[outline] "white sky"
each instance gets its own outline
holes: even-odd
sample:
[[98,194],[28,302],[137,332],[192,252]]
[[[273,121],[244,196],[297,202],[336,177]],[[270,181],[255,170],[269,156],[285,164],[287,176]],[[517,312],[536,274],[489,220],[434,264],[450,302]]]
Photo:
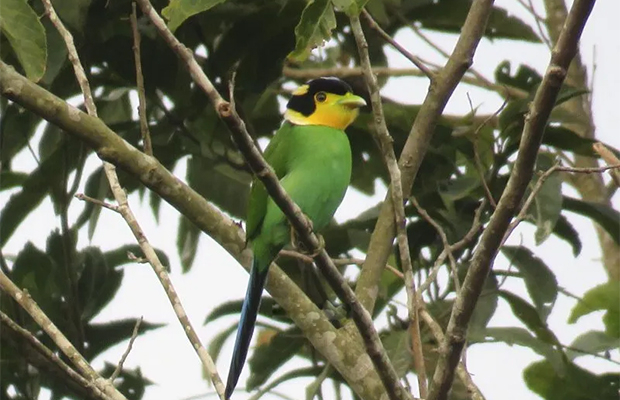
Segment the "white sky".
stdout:
[[[147,389],[145,399],[181,399],[213,392],[212,387],[203,379],[200,362],[186,338],[158,281],[148,265],[131,264],[126,266],[124,284],[113,302],[95,320],[99,322],[143,316],[146,321],[169,323],[166,327],[139,337],[125,365],[130,368],[140,366],[145,376],[157,383]],[[130,203],[151,244],[166,251],[172,262],[172,279],[190,319],[206,345],[219,332],[237,321],[236,317],[224,318],[205,327],[201,323],[213,308],[225,301],[243,298],[248,274],[222,249],[206,235],[202,236],[195,264],[188,274],[182,275],[176,249],[177,212],[165,203],[161,206],[160,225],[155,223],[149,206],[133,194]],[[598,139],[620,149],[618,102],[620,51],[617,17],[620,13],[620,1],[598,1],[583,35],[581,54],[590,71],[594,59],[596,63],[594,82],[594,115]],[[557,273],[559,285],[578,296],[607,279],[600,262],[600,252],[594,231],[588,220],[572,214],[569,218],[578,230],[584,245],[581,256],[575,260],[568,245],[553,237],[537,248],[533,243],[533,230],[521,227],[512,236],[511,243],[527,245]],[[487,399],[513,399],[526,400],[539,398],[526,388],[522,378],[523,368],[541,358],[529,349],[498,344],[473,346],[467,353],[468,368]],[[501,60],[511,60],[514,69],[519,63],[529,64],[543,74],[549,57],[546,47],[507,41],[490,42],[483,39],[476,54],[474,67],[491,79],[494,69]],[[19,228],[3,249],[5,255],[16,254],[28,239],[43,249],[49,232],[60,225],[53,217],[51,202],[47,199]],[[566,321],[575,301],[560,294],[549,320],[550,326],[563,344],[568,344],[579,334],[592,329],[603,329],[600,313],[592,314],[569,326]],[[93,240],[89,243],[84,234],[80,239],[80,248],[93,244],[105,250],[135,242],[129,230],[120,217],[104,210]],[[446,113],[465,113],[469,111],[467,92],[482,114],[494,112],[501,104],[499,97],[463,84],[453,95],[446,109]],[[382,93],[400,101],[420,104],[426,93],[426,81],[418,78],[393,78]],[[381,187],[371,200],[350,190],[337,214],[339,220],[346,220],[385,197],[385,188]],[[409,31],[401,31],[395,38],[411,51],[428,59],[440,60]],[[502,300],[490,326],[522,326]],[[120,343],[96,359],[94,366],[100,369],[105,361],[116,363],[126,348],[126,343]],[[302,379],[277,388],[295,399],[304,396],[309,379]],[[597,371],[617,370],[617,366],[596,358],[581,357],[578,364]],[[233,340],[231,336],[224,349],[217,367],[225,381]],[[16,158],[15,169],[29,171],[35,166],[29,152],[23,152]],[[495,3],[530,21],[529,17],[516,2],[503,0]],[[527,297],[526,289],[520,280],[512,278],[506,281],[505,288]],[[450,52],[455,40],[453,35],[433,35],[439,45]],[[391,67],[410,67],[409,63],[399,54],[389,51]],[[245,399],[251,396],[242,390],[249,373],[246,366],[234,399]],[[90,157],[84,176],[100,165],[98,159]],[[80,201],[73,201],[70,218],[75,219],[81,210]],[[184,177],[184,165],[174,170],[177,176]],[[497,267],[506,269],[506,261],[498,257]],[[9,193],[1,192],[0,203],[6,202]],[[564,194],[575,195],[573,191],[564,186]],[[301,360],[290,363],[294,367],[302,366]],[[616,194],[614,204],[617,209],[620,201]],[[265,395],[263,399],[276,399],[280,397]]]

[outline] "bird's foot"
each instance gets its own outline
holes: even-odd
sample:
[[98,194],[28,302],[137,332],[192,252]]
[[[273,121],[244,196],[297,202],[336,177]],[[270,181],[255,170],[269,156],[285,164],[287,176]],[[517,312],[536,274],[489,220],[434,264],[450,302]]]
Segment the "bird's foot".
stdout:
[[[324,238],[320,235],[315,233],[317,237],[319,242],[319,246],[314,252],[310,253],[309,252],[304,245],[298,238],[295,230],[291,225],[290,230],[290,239],[293,249],[303,254],[305,254],[312,258],[317,257],[325,247],[325,242]],[[312,222],[308,217],[308,221],[312,230]]]
[[319,244],[318,248],[311,254],[307,254],[311,257],[314,258],[318,256],[325,248],[325,241],[322,235],[316,234],[317,238],[318,238]]

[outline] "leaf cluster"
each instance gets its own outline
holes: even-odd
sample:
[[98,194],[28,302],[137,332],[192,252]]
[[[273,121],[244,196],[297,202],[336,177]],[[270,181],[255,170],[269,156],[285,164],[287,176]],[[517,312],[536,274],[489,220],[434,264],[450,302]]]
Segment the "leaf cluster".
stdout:
[[[82,181],[85,195],[104,202],[112,198],[102,170],[86,168],[93,151],[51,124],[41,126],[39,117],[25,112],[19,105],[1,99],[0,190],[11,194],[0,213],[0,245],[4,245],[44,199],[50,199],[63,229],[50,231],[45,250],[26,242],[17,254],[2,256],[11,280],[28,292],[89,360],[130,337],[135,320],[94,323],[93,319],[113,299],[124,279],[122,268],[130,252],[139,257],[139,248],[131,243],[106,253],[95,246],[77,248],[78,234],[93,238],[103,210],[88,202],[70,224],[67,214],[76,207],[72,199]],[[154,1],[182,43],[199,55],[202,68],[224,94],[232,71],[236,71],[236,99],[238,111],[260,144],[280,126],[282,102],[287,99],[292,82],[281,74],[284,64],[302,69],[357,66],[357,51],[344,11],[365,7],[390,35],[414,23],[425,29],[457,35],[469,8],[469,2],[453,0],[287,1],[201,0]],[[528,347],[543,358],[525,370],[523,379],[534,392],[547,399],[582,399],[582,387],[592,387],[591,398],[612,399],[615,374],[597,375],[576,365],[574,359],[586,353],[602,354],[617,347],[620,336],[617,287],[610,284],[593,288],[573,310],[570,322],[596,310],[604,310],[605,331],[587,331],[566,349],[547,324],[560,290],[553,270],[525,246],[506,246],[501,250],[515,270],[493,270],[474,314],[468,337],[469,345],[498,341]],[[542,76],[528,66],[504,62],[497,66],[494,82],[527,92],[526,98],[510,99],[496,117],[480,115],[474,110],[467,114],[442,117],[412,190],[418,202],[443,229],[450,244],[467,234],[482,203],[481,224],[491,216],[487,198],[499,199],[508,179],[529,105]],[[143,17],[139,18],[142,61],[154,157],[171,171],[183,160],[187,168],[184,178],[193,189],[234,218],[244,219],[251,174],[216,113],[180,63]],[[100,0],[56,1],[54,6],[75,37],[103,121],[130,144],[140,149],[142,143],[131,96],[136,79],[129,22],[131,3]],[[41,5],[20,0],[1,1],[1,57],[62,99],[72,99],[80,94],[62,39],[42,14]],[[325,361],[268,297],[259,309],[264,320],[256,348],[250,358],[249,390],[304,376],[325,376],[339,384],[346,384],[337,372],[325,369]],[[595,221],[619,244],[620,213],[615,209],[565,195],[566,176],[554,173],[543,183],[524,219],[536,227],[535,239],[539,245],[553,235],[566,242],[576,257],[581,251],[583,239],[567,217],[573,212]],[[381,332],[384,345],[400,377],[413,371],[407,322],[397,298],[403,291],[403,279],[385,269],[375,314],[386,313],[389,322]],[[562,110],[562,102],[585,93],[585,89],[566,86],[546,130],[531,189],[558,157],[593,156],[591,142],[570,130],[571,117]],[[366,112],[347,130],[353,153],[352,189],[373,195],[378,182],[390,183],[383,159],[370,133],[373,118]],[[410,202],[406,206],[407,236],[417,279],[422,282],[431,274],[444,243],[436,230]],[[379,204],[342,223],[333,223],[323,232],[329,253],[336,258],[365,253],[378,216]],[[7,347],[2,360],[14,368],[2,368],[1,391],[9,399],[9,388],[27,398],[36,398],[41,387],[49,388],[54,399],[72,395],[63,384],[42,374],[34,380],[19,349]],[[318,276],[299,273],[300,260],[281,257],[278,262],[339,327],[347,312],[339,309],[334,296]],[[540,41],[531,26],[495,6],[484,37],[534,43]],[[383,99],[385,117],[398,157],[420,107]],[[445,329],[457,285],[433,283],[425,298],[429,311]],[[192,267],[201,233],[187,218],[179,216],[177,247],[184,272]],[[53,350],[54,344],[3,294],[2,310]],[[122,370],[123,392],[130,398],[140,399],[149,381],[138,371]],[[146,197],[156,219],[162,198],[141,186],[136,178],[119,170],[123,188]],[[522,326],[487,327],[500,301],[506,302]],[[388,65],[383,41],[368,34],[369,54],[375,66]],[[458,277],[464,277],[477,237],[454,254]],[[240,311],[241,300],[222,304],[207,317],[206,323]],[[428,370],[434,369],[436,341],[427,329],[422,331]],[[505,279],[522,279],[527,290],[527,299],[501,287]],[[210,344],[211,354],[217,358],[225,340],[233,333],[236,325],[223,330]],[[277,371],[295,355],[305,360],[306,367],[280,376]],[[15,157],[30,150],[38,166],[23,172]],[[456,381],[451,399],[470,399],[463,382]],[[351,78],[355,91],[367,97],[362,80]],[[155,324],[143,323],[140,333],[159,327]],[[389,262],[400,270],[399,257],[392,256]],[[102,373],[108,377],[114,367],[107,365]],[[159,253],[164,265],[170,265],[165,254]],[[449,264],[438,266],[448,275]],[[40,131],[37,149],[31,146]],[[554,389],[563,387],[561,397]],[[317,53],[313,49],[328,44]]]

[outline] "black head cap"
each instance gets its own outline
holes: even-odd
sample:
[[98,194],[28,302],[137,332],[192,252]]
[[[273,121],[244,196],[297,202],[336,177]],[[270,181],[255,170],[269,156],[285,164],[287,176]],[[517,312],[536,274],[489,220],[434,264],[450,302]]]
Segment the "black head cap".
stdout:
[[316,106],[314,100],[314,95],[319,92],[333,93],[339,95],[344,95],[347,93],[352,92],[352,88],[347,83],[336,77],[323,77],[311,80],[294,92],[293,95],[287,104],[287,108],[298,112],[306,116],[311,115],[315,110]]

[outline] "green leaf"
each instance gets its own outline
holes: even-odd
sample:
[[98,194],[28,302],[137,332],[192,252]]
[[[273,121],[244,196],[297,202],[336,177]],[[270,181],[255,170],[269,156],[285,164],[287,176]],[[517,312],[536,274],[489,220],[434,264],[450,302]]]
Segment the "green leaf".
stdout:
[[[206,324],[224,316],[236,314],[239,314],[241,311],[243,300],[236,300],[234,301],[226,302],[216,307],[207,315],[203,324],[207,325]],[[258,314],[269,317],[271,316],[273,308],[277,305],[273,298],[265,296],[261,300],[259,309]]]
[[63,173],[69,173],[75,165],[78,160],[78,155],[80,143],[74,141],[70,142],[68,141],[55,147],[49,157],[45,158],[22,185],[22,190],[12,195],[6,203],[0,213],[0,247],[6,243],[22,221],[35,209],[55,185],[59,185],[62,181],[61,177]]
[[290,53],[288,57],[291,62],[300,62],[305,60],[308,56],[313,48],[321,46],[332,37],[332,30],[336,28],[337,24],[331,0],[311,0],[303,10],[300,21],[295,29],[296,43],[294,51]]
[[561,368],[560,363],[563,363],[562,355],[553,345],[539,339],[531,334],[528,330],[518,327],[490,327],[485,330],[485,335],[487,338],[487,343],[491,338],[491,341],[501,341],[511,346],[513,345],[517,345],[529,348],[538,354],[545,357],[548,360],[557,368]]
[[[7,106],[5,104],[0,110],[2,122],[0,125],[0,135],[2,138],[2,143],[0,147],[0,160],[3,166],[3,172],[5,172],[5,166],[10,166],[14,156],[25,148],[34,134],[37,125],[41,120],[38,118],[34,118],[32,114],[24,111],[23,108],[15,103],[13,103]],[[4,182],[0,183],[4,186]]]
[[31,80],[35,82],[39,81],[45,72],[47,54],[45,30],[38,17],[26,0],[2,0],[0,3],[0,28],[8,40],[27,76]]
[[208,351],[211,356],[215,362],[217,362],[219,355],[224,344],[228,337],[232,335],[236,331],[238,327],[238,323],[236,323],[231,326],[217,334],[211,341],[208,346]]
[[581,301],[578,302],[572,310],[568,320],[569,323],[575,323],[583,316],[599,310],[606,310],[603,319],[606,329],[606,334],[613,338],[620,338],[620,286],[618,282],[611,281],[597,286],[586,292]]
[[[533,209],[528,209],[528,214],[533,218],[536,223],[537,229],[535,233],[536,244],[540,245],[550,236],[554,229],[562,210],[562,178],[559,174],[555,173],[549,176],[538,191],[534,199]],[[553,156],[548,153],[540,153],[537,160],[537,170],[545,171],[552,167],[555,161]],[[535,176],[534,182],[538,182],[539,177]]]
[[190,186],[205,198],[214,203],[223,210],[229,213],[234,217],[240,218],[245,217],[250,186],[251,176],[245,171],[233,168],[230,164],[217,159],[217,155],[213,159],[209,157],[192,156],[187,163],[187,180]]
[[410,340],[410,331],[406,329],[404,330],[393,330],[381,335],[381,340],[388,356],[399,378],[403,378],[411,368],[413,364],[412,354]]
[[542,76],[537,71],[526,65],[520,64],[515,73],[511,75],[511,62],[506,60],[500,63],[495,70],[495,78],[496,82],[505,85],[516,87],[529,92],[536,88],[542,80]]
[[526,327],[536,335],[536,337],[546,343],[553,345],[558,345],[559,342],[554,333],[549,328],[547,324],[540,316],[536,309],[520,297],[504,290],[500,290],[499,294],[509,305],[515,316],[524,323]]
[[[421,23],[423,28],[436,30],[451,33],[460,34],[464,22],[471,6],[471,1],[453,0],[439,0],[435,1],[419,1],[403,2],[403,8],[408,20]],[[510,14],[507,10],[494,6],[487,23],[484,36],[490,39],[506,38],[538,43],[540,40],[529,24]]]
[[558,292],[558,285],[556,277],[546,264],[532,253],[531,250],[521,246],[504,246],[501,250],[506,257],[519,271],[526,285],[527,290],[535,305],[541,319],[545,322],[556,300]]
[[62,21],[71,28],[79,33],[83,33],[83,30],[92,0],[53,0],[53,6]]
[[576,154],[595,157],[597,156],[593,150],[592,145],[597,142],[592,139],[584,138],[580,136],[573,131],[561,126],[547,125],[543,139],[543,144],[563,150],[572,152]]
[[620,243],[620,231],[618,227],[620,224],[620,213],[611,207],[603,204],[595,203],[564,196],[563,199],[563,203],[564,209],[584,216],[593,220],[608,233],[618,246]]
[[591,354],[597,354],[613,350],[620,348],[620,338],[613,338],[609,336],[604,332],[592,330],[584,333],[577,337],[571,344],[567,350],[567,355],[571,361],[578,357]]
[[332,0],[332,4],[333,3],[337,10],[345,12],[348,16],[359,15],[365,6],[370,0]]
[[204,12],[227,0],[171,0],[168,6],[162,9],[161,13],[168,21],[168,28],[173,32],[187,19],[192,16],[199,13]]
[[16,187],[22,186],[27,179],[29,175],[26,173],[17,172],[9,171],[2,171],[0,174],[0,191],[7,190]]
[[[485,281],[482,292],[477,302],[470,320],[468,332],[468,337],[475,337],[479,334],[485,331],[486,327],[496,311],[498,303],[498,282],[495,274],[491,273]],[[466,272],[465,268],[459,269],[459,274],[461,281],[464,279]],[[451,281],[451,287],[453,284]]]
[[82,317],[85,321],[89,321],[101,311],[113,298],[120,287],[124,274],[123,270],[110,267],[106,262],[106,258],[99,248],[93,247],[88,247],[80,252],[78,256],[80,260],[82,272],[78,281],[78,293],[82,307]]
[[611,373],[600,375],[596,375],[572,363],[568,363],[562,374],[558,373],[548,361],[539,361],[528,366],[523,373],[525,381],[529,389],[541,396],[546,400],[618,400],[618,387],[617,383],[620,378],[620,375],[616,373]]
[[573,254],[576,258],[580,254],[582,247],[582,243],[580,239],[579,234],[565,216],[561,215],[558,219],[554,228],[553,234],[563,240],[567,242],[572,246]]
[[[131,338],[137,319],[132,318],[103,323],[89,323],[84,328],[84,332],[88,346],[85,346],[84,354],[87,360],[92,360],[98,355],[109,348],[123,341]],[[139,335],[151,330],[165,326],[165,324],[159,324],[142,321],[138,331]]]
[[246,385],[246,390],[251,390],[265,383],[269,377],[273,376],[276,370],[285,363],[299,351],[306,341],[299,328],[295,327],[276,333],[266,344],[258,344],[248,362],[251,373]]
[[183,272],[188,272],[192,267],[196,254],[201,233],[200,229],[196,226],[184,216],[180,214],[180,216],[177,240],[177,249],[180,259]]

